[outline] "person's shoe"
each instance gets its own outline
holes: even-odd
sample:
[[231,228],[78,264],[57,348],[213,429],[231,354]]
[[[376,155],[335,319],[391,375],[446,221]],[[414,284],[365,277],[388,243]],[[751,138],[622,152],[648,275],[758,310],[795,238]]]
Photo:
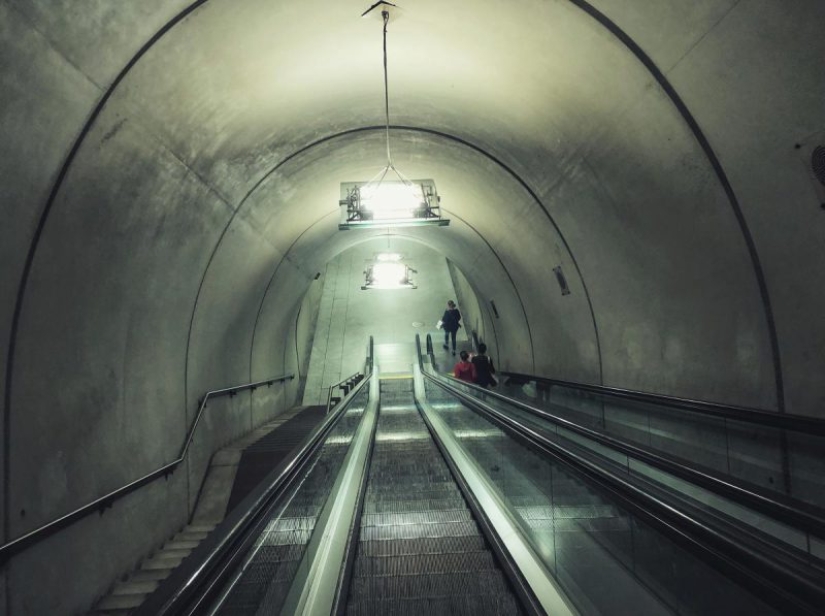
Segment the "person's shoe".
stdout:
[[444,349],[449,350],[449,349],[448,345],[444,344],[443,347]]
[[454,349],[452,352],[453,357],[454,356],[456,355],[456,351]]

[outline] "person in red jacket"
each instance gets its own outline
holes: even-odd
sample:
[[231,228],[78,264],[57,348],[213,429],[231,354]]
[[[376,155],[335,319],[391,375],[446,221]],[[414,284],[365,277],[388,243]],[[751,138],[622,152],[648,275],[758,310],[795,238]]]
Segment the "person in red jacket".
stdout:
[[460,353],[460,361],[454,366],[453,374],[455,378],[471,383],[474,383],[476,379],[476,372],[475,367],[469,360],[469,355],[467,351],[462,350]]

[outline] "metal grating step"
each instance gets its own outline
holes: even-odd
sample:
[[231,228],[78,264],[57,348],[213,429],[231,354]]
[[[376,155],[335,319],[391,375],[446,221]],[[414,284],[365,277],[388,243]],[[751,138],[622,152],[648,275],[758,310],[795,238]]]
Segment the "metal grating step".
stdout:
[[389,526],[369,526],[361,528],[361,536],[364,541],[375,541],[401,539],[434,538],[478,535],[479,531],[474,521],[465,522],[419,525]]
[[364,541],[359,544],[359,555],[366,557],[404,556],[416,554],[470,552],[486,549],[484,538],[477,534],[473,536],[451,537],[445,537],[438,540],[426,539],[400,539],[393,541]]
[[483,570],[481,571],[417,575],[353,577],[351,595],[353,601],[358,601],[361,596],[386,599],[398,599],[448,597],[463,595],[494,594],[507,593],[508,589],[502,573],[498,571]]
[[358,560],[353,574],[358,577],[373,576],[397,576],[435,574],[489,570],[495,570],[497,565],[491,553],[485,550],[468,552],[454,553],[433,553],[402,556],[367,557],[361,556]]
[[[457,503],[463,504],[463,501],[448,501],[443,498],[429,498],[422,500],[412,498],[409,500],[378,500],[374,499],[365,503],[364,508],[364,513],[374,514],[407,511],[448,510],[454,509]],[[417,495],[420,497],[425,495]]]
[[493,616],[512,616],[520,613],[519,607],[512,595],[481,594],[473,596],[458,596],[434,598],[397,600],[383,599],[363,600],[352,603],[348,606],[348,613],[352,616],[420,616],[424,614],[428,616],[477,616],[481,614]]
[[452,510],[398,512],[362,515],[362,526],[378,526],[412,524],[425,524],[455,522],[470,521],[473,519],[469,510],[465,509],[450,509]]

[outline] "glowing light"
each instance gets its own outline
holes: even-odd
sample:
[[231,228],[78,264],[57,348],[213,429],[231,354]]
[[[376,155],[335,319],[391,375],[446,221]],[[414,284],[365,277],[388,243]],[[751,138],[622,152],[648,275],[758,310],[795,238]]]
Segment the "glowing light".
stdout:
[[417,288],[410,278],[410,272],[415,273],[415,270],[411,270],[408,266],[400,262],[386,261],[379,261],[370,264],[365,272],[365,284],[361,287],[363,290],[370,289],[413,289]]
[[373,279],[375,284],[379,286],[393,285],[398,284],[403,284],[407,277],[406,268],[403,264],[395,263],[378,263],[373,266]]
[[433,180],[408,180],[395,170],[398,180],[389,180],[384,177],[386,169],[368,182],[341,182],[341,196],[339,203],[342,212],[338,228],[343,230],[359,228],[419,226],[425,225],[444,226],[449,225],[449,220],[441,218],[440,201]]
[[401,260],[402,255],[395,253],[381,253],[376,256],[376,260],[380,262],[396,262]]
[[361,188],[361,205],[364,211],[371,212],[373,220],[399,220],[416,218],[428,206],[421,186],[411,183],[387,181],[376,184],[368,184]]

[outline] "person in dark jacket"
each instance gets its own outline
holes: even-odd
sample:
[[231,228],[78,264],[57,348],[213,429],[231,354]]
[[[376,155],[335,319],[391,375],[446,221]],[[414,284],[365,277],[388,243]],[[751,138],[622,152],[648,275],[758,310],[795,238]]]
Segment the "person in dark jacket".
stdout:
[[447,309],[442,317],[442,327],[445,333],[445,342],[442,348],[450,350],[448,345],[451,337],[452,343],[452,355],[456,355],[456,334],[460,326],[461,315],[454,302],[450,299],[447,303]]
[[478,344],[478,354],[473,357],[472,362],[475,368],[476,376],[475,383],[486,388],[492,385],[497,385],[494,375],[495,371],[493,364],[492,359],[486,355],[487,347],[485,343]]
[[469,360],[469,355],[467,351],[463,350],[460,353],[460,360],[454,367],[453,374],[455,378],[471,383],[475,383],[476,375],[474,365]]

